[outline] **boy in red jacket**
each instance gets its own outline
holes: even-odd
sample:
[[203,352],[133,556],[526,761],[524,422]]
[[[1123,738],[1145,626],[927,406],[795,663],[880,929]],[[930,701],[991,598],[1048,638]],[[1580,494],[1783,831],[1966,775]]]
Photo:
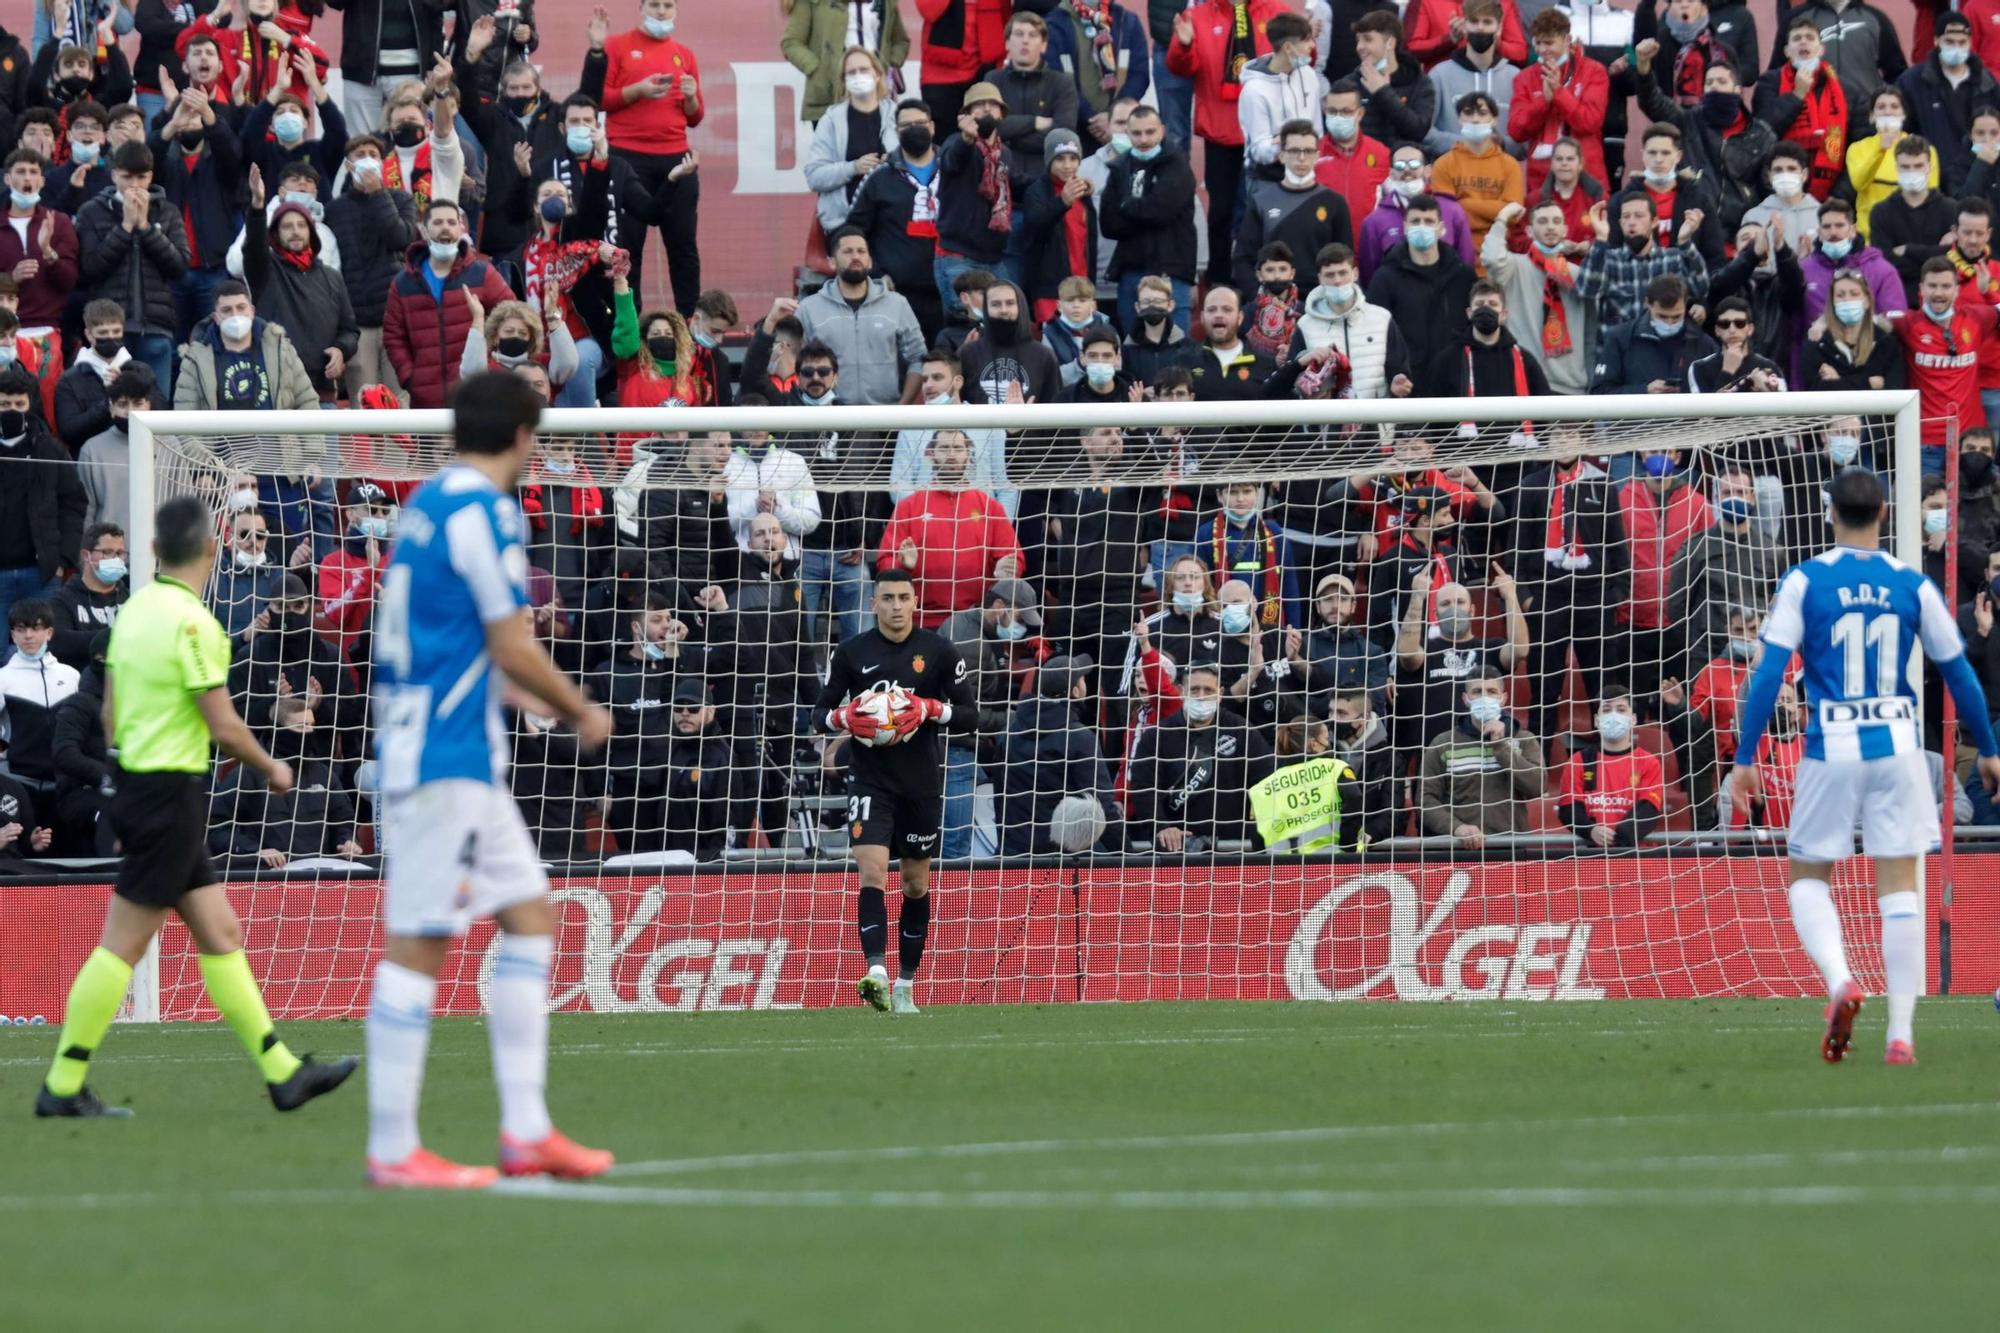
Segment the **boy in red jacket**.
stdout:
[[911,572],[918,594],[918,624],[924,628],[935,628],[956,612],[978,605],[987,587],[996,580],[1021,578],[1025,571],[1025,556],[1012,526],[997,499],[964,484],[970,463],[970,444],[963,431],[942,430],[935,433],[925,452],[933,467],[933,487],[915,492],[899,502],[884,532],[876,561],[878,570],[898,566]]
[[1566,137],[1575,139],[1582,148],[1585,171],[1597,181],[1607,181],[1602,133],[1609,96],[1609,76],[1605,66],[1572,46],[1568,13],[1560,9],[1544,9],[1529,27],[1536,59],[1515,77],[1506,133],[1526,149],[1526,194],[1533,198],[1548,175],[1556,141]]

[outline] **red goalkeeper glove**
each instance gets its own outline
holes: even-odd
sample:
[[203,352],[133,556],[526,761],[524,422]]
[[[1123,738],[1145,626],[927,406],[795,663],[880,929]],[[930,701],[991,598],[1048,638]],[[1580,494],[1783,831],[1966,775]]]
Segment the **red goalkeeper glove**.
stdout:
[[858,709],[855,702],[851,701],[831,711],[828,720],[831,726],[863,744],[872,744],[883,729],[879,721]]
[[924,723],[935,721],[948,721],[951,711],[948,703],[915,695],[912,701],[914,705],[895,720],[894,729],[899,739],[906,740],[916,733]]

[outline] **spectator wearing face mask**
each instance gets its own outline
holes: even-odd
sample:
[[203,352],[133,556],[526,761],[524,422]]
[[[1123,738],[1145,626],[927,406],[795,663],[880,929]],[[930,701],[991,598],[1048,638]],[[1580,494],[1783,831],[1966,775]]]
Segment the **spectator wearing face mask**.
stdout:
[[1331,678],[1335,691],[1366,691],[1378,707],[1388,707],[1392,657],[1366,630],[1360,619],[1361,601],[1352,578],[1342,572],[1326,575],[1317,588],[1311,627],[1305,632],[1302,653],[1317,675]]
[[1250,481],[1228,481],[1215,486],[1217,509],[1200,524],[1196,536],[1199,551],[1219,580],[1240,579],[1253,595],[1257,623],[1266,628],[1294,623],[1298,599],[1295,571],[1282,532],[1262,513],[1268,497],[1264,485]]
[[965,664],[973,697],[978,705],[976,731],[952,734],[947,740],[942,855],[950,859],[974,853],[973,796],[981,765],[998,765],[1004,758],[1010,711],[1017,696],[1016,675],[1047,648],[1041,641],[1042,617],[1035,592],[1021,579],[1002,579],[990,586],[981,602],[954,613],[937,628],[953,644]]
[[1244,144],[1247,179],[1277,181],[1288,168],[1283,158],[1285,127],[1294,122],[1303,122],[1315,148],[1322,130],[1322,102],[1326,89],[1325,78],[1312,62],[1312,33],[1309,21],[1301,14],[1282,13],[1272,17],[1278,31],[1267,31],[1271,52],[1248,62],[1241,70],[1241,93],[1236,110]]
[[1701,666],[1691,685],[1683,690],[1663,689],[1664,716],[1671,726],[1675,708],[1692,712],[1709,732],[1714,744],[1702,756],[1702,764],[1711,770],[1720,763],[1727,763],[1735,751],[1738,710],[1762,646],[1758,637],[1762,623],[1761,609],[1739,607],[1728,610],[1729,638],[1721,654]]
[[1268,245],[1283,244],[1292,255],[1316,255],[1329,244],[1352,245],[1354,233],[1346,202],[1339,194],[1319,183],[1314,169],[1319,134],[1309,122],[1301,119],[1286,122],[1279,130],[1281,177],[1277,180],[1253,179],[1244,223],[1237,231],[1233,278],[1241,291],[1256,291],[1262,255]]
[[[465,48],[455,72],[466,95],[460,113],[484,152],[486,186],[482,248],[491,255],[505,255],[525,243],[539,222],[536,165],[559,151],[564,139],[564,104],[544,93],[539,72],[521,45],[502,37],[525,28],[536,36],[529,0],[510,0],[500,22],[461,23],[456,35]],[[470,8],[486,8],[493,0],[470,0]],[[362,132],[373,126],[355,126]]]
[[1282,744],[1285,724],[1307,715],[1316,699],[1323,701],[1334,688],[1335,676],[1305,654],[1304,633],[1292,626],[1259,624],[1252,589],[1242,579],[1226,579],[1217,591],[1222,633],[1216,656],[1227,699],[1275,748]]
[[1967,134],[1975,107],[2000,103],[2000,86],[1984,63],[1973,51],[1973,24],[1966,14],[1949,10],[1938,13],[1934,23],[1935,46],[1928,59],[1901,72],[1895,82],[1913,108],[1914,120],[1911,129],[1937,146],[1943,189],[1955,195],[1963,189],[1973,158]]
[[281,325],[258,316],[247,285],[230,279],[217,287],[213,315],[199,323],[181,353],[181,369],[175,390],[176,410],[298,410],[319,408],[320,396],[295,346]]
[[406,265],[391,285],[384,312],[383,347],[414,407],[442,406],[459,377],[465,342],[476,320],[472,300],[489,309],[513,298],[512,291],[490,262],[477,258],[466,236],[464,217],[455,201],[432,199],[424,214],[426,245],[410,247]]
[[[1506,674],[1528,656],[1530,644],[1527,623],[1514,582],[1496,562],[1488,584],[1503,609],[1504,638],[1483,636],[1468,587],[1450,582],[1433,591],[1423,573],[1415,578],[1397,637],[1396,652],[1399,674],[1397,716],[1408,725],[1397,727],[1399,746],[1419,748],[1452,725],[1463,683],[1489,665]],[[1433,608],[1427,624],[1425,606]]]
[[1777,140],[1768,123],[1749,115],[1743,104],[1740,73],[1756,66],[1733,67],[1726,63],[1708,63],[1702,72],[1699,97],[1692,103],[1681,103],[1650,76],[1666,69],[1659,44],[1650,40],[1638,43],[1635,59],[1641,108],[1652,122],[1674,126],[1681,132],[1680,146],[1688,169],[1700,175],[1721,198],[1716,222],[1724,236],[1733,234],[1746,209],[1763,196],[1764,165]]
[[1836,273],[1847,271],[1859,274],[1871,299],[1874,313],[1907,308],[1900,277],[1886,255],[1863,238],[1858,228],[1855,204],[1837,197],[1820,206],[1817,243],[1799,262],[1805,287],[1800,319],[1809,325],[1823,316]]
[[1956,543],[1957,577],[1955,586],[1946,577],[1952,542],[1952,526],[1948,492],[1945,479],[1937,473],[1926,473],[1922,482],[1922,564],[1925,576],[1955,604],[1973,598],[1984,585],[1984,554],[1960,535]]
[[1451,726],[1424,749],[1420,772],[1418,808],[1421,831],[1428,836],[1450,836],[1465,850],[1483,850],[1490,835],[1521,833],[1528,829],[1528,802],[1543,795],[1545,780],[1542,742],[1508,715],[1504,677],[1496,666],[1481,666],[1463,683],[1463,710],[1457,713]]
[[285,697],[300,697],[314,709],[319,723],[311,731],[311,744],[293,754],[320,760],[359,758],[365,751],[362,738],[368,700],[339,645],[321,633],[313,613],[314,598],[300,574],[287,572],[278,581],[276,597],[264,607],[268,627],[256,633],[245,652],[235,655],[229,670],[229,689],[245,721],[268,748],[274,748],[280,725],[277,708]]
[[63,663],[50,648],[55,634],[55,610],[48,601],[33,596],[14,601],[7,611],[13,651],[0,673],[0,738],[5,740],[8,772],[40,791],[53,785],[55,775],[52,746],[55,709],[78,688],[80,673],[75,667]]
[[1400,144],[1392,154],[1391,174],[1384,184],[1378,202],[1362,224],[1356,245],[1362,284],[1371,283],[1386,256],[1397,244],[1405,242],[1406,214],[1413,202],[1421,198],[1431,200],[1439,216],[1436,224],[1440,246],[1451,249],[1469,266],[1478,263],[1478,252],[1474,245],[1469,221],[1457,200],[1429,194],[1430,169],[1422,149],[1414,144]]
[[32,408],[37,389],[28,372],[17,364],[0,369],[0,597],[9,603],[54,588],[73,567],[87,501],[74,462]]
[[1339,194],[1347,206],[1351,226],[1359,229],[1376,206],[1390,171],[1390,146],[1361,132],[1362,97],[1358,84],[1349,77],[1333,85],[1324,97],[1322,122],[1325,130],[1314,166],[1315,180]]
[[1168,283],[1167,316],[1185,334],[1199,252],[1195,222],[1196,211],[1195,180],[1184,146],[1170,141],[1159,112],[1144,105],[1132,108],[1126,125],[1132,148],[1111,165],[1099,211],[1104,234],[1118,245],[1109,270],[1119,287],[1118,322],[1132,337],[1141,336],[1141,325],[1157,331],[1147,336],[1162,338],[1165,332],[1147,324],[1139,308],[1142,283]]
[[1600,849],[1637,848],[1657,826],[1665,810],[1665,771],[1659,757],[1634,743],[1638,718],[1629,689],[1621,683],[1609,683],[1597,707],[1595,742],[1582,743],[1565,761],[1557,792],[1558,814],[1585,846]]
[[55,617],[55,634],[50,646],[57,659],[74,664],[88,662],[93,637],[113,624],[120,608],[129,596],[126,535],[121,527],[101,522],[86,529],[76,575],[56,591],[50,602]]
[[177,325],[173,290],[188,268],[190,254],[181,212],[169,203],[164,191],[154,184],[154,157],[144,145],[127,143],[113,155],[114,187],[93,198],[78,212],[77,225],[80,258],[79,285],[87,299],[104,298],[119,301],[126,315],[128,347],[152,368],[157,383],[169,383],[173,348],[171,333]]
[[1459,142],[1437,159],[1431,172],[1432,194],[1457,200],[1466,215],[1475,247],[1479,246],[1505,206],[1523,202],[1525,188],[1520,166],[1497,142],[1499,108],[1490,94],[1469,91],[1458,100]]
[[78,455],[78,473],[86,498],[85,527],[107,522],[122,527],[129,523],[130,445],[127,430],[130,413],[165,406],[144,366],[131,366],[114,377],[108,387],[109,409],[106,427],[85,441]]
[[1054,355],[1037,338],[1028,303],[1021,288],[1010,282],[996,282],[986,293],[986,315],[975,336],[967,340],[961,350],[967,398],[986,403],[1056,403],[1063,385]]
[[317,581],[318,616],[353,662],[362,663],[372,660],[369,636],[377,587],[389,556],[396,507],[389,493],[375,483],[361,482],[349,489],[340,545],[319,562]]
[[[110,422],[109,383],[134,361],[123,340],[124,324],[123,311],[114,301],[99,299],[85,305],[83,326],[89,345],[80,350],[70,369],[64,372],[57,386],[55,424],[63,442],[72,452],[79,450],[85,441],[106,429]],[[150,382],[151,372],[141,365]]]
[[1640,461],[1642,470],[1619,488],[1618,498],[1631,561],[1631,596],[1615,617],[1628,642],[1627,661],[1670,666],[1685,658],[1688,635],[1697,629],[1676,617],[1677,607],[1673,597],[1675,575],[1685,548],[1715,522],[1715,513],[1705,497],[1687,482],[1679,451],[1659,450],[1646,453]]
[[877,55],[861,46],[851,46],[841,58],[828,61],[842,79],[842,93],[829,107],[822,106],[807,119],[816,121],[803,169],[807,187],[816,192],[818,225],[829,239],[846,225],[852,203],[866,177],[882,166],[897,144],[896,112],[888,96],[886,72]]
[[[88,36],[74,33],[67,39],[46,41],[36,52],[28,70],[26,105],[62,112],[88,99],[104,106],[120,105],[132,97],[133,87],[129,65],[120,46],[114,42],[97,46],[94,32]],[[100,60],[84,42],[96,47],[103,54]]]
[[70,209],[58,207],[45,180],[46,166],[31,149],[17,148],[8,155],[6,172],[9,195],[6,227],[0,227],[0,271],[13,276],[19,287],[17,315],[25,335],[42,343],[45,357],[60,361],[60,341],[54,339],[63,320],[65,308],[79,277],[78,236],[69,214],[84,201],[80,197]]
[[1791,561],[1775,539],[1756,523],[1758,503],[1752,476],[1735,463],[1724,463],[1713,478],[1715,522],[1683,546],[1673,575],[1669,600],[1675,620],[1687,626],[1688,664],[1671,674],[1689,674],[1728,649],[1730,609],[1767,606]]
[[1404,817],[1399,802],[1389,730],[1367,690],[1343,689],[1332,701],[1329,752],[1344,762],[1353,773],[1354,799],[1351,806],[1344,801],[1343,810],[1358,815],[1362,834],[1369,843],[1377,843],[1397,834]]
[[1408,201],[1401,242],[1390,249],[1368,284],[1368,303],[1386,310],[1402,330],[1414,366],[1428,367],[1463,327],[1476,271],[1455,248],[1442,244],[1442,215],[1438,199],[1422,194]]
[[1220,842],[1254,839],[1248,799],[1248,788],[1268,775],[1274,763],[1270,744],[1225,704],[1220,672],[1214,665],[1202,663],[1185,670],[1180,678],[1181,711],[1143,733],[1134,752],[1130,780],[1131,836],[1150,839],[1157,852],[1175,854],[1214,851]]
[[1805,751],[1805,721],[1796,683],[1788,680],[1780,686],[1770,725],[1758,746],[1755,768],[1756,777],[1747,804],[1738,804],[1735,791],[1725,785],[1718,823],[1729,828],[1755,827],[1772,830],[1789,829],[1799,765]]
[[1971,543],[1990,552],[2000,552],[2000,470],[1995,467],[1995,430],[1991,426],[1964,430],[1959,439],[1959,525],[1962,536]]
[[[797,556],[786,552],[793,543],[775,513],[759,512],[748,520],[729,601],[733,616],[733,646],[717,644],[710,649],[710,661],[729,661],[720,702],[730,705],[739,751],[755,755],[755,771],[742,774],[745,797],[771,846],[780,845],[787,822],[795,748],[795,710],[812,664],[805,632],[802,589]],[[733,820],[738,830],[748,830],[750,819],[748,812]]]
[[[1844,157],[1851,129],[1848,93],[1836,69],[1826,61],[1821,37],[1822,23],[1815,17],[1801,12],[1786,21],[1782,55],[1756,83],[1751,113],[1771,126],[1781,142],[1796,150],[1796,193],[1783,193],[1793,182],[1782,185],[1774,178],[1773,187],[1789,205],[1806,195],[1821,201],[1845,172]],[[1873,79],[1855,87],[1874,87]]]
[[[1064,287],[1082,294],[1070,300],[1088,299],[1095,315],[1095,283],[1098,218],[1093,186],[1079,172],[1082,148],[1073,132],[1058,129],[1049,133],[1045,147],[1047,166],[1043,174],[1030,184],[1024,195],[1025,279],[1036,323],[1046,324],[1057,320]],[[1065,383],[1074,383],[1073,374],[1065,376]],[[1073,354],[1065,364],[1074,365]]]
[[911,303],[927,347],[934,347],[943,325],[943,303],[935,283],[939,172],[934,126],[928,106],[913,97],[895,105],[895,146],[879,169],[860,179],[845,221],[862,232],[878,271]]
[[205,599],[209,609],[231,637],[233,653],[245,652],[258,633],[270,627],[272,616],[267,607],[277,596],[284,569],[269,560],[268,522],[258,508],[258,492],[254,479],[244,478],[228,495],[228,550],[218,558]]
[[[1801,352],[1800,389],[1827,390],[1906,387],[1905,360],[1902,345],[1888,318],[1876,314],[1870,283],[1859,276],[1846,273],[1829,283],[1830,300],[1806,330]],[[1891,289],[1901,311],[1901,283],[1891,278]]]

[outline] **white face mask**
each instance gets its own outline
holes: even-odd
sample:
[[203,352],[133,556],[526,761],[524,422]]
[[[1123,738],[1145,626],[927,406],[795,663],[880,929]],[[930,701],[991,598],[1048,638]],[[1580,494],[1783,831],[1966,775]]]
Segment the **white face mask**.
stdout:
[[1633,727],[1633,719],[1624,713],[1605,712],[1598,714],[1597,723],[1600,736],[1605,742],[1615,744],[1620,743],[1630,737]]
[[1407,200],[1422,192],[1425,187],[1421,178],[1413,179],[1407,179],[1400,177],[1393,177],[1389,183],[1390,190],[1400,198]]
[[1904,117],[1895,115],[1875,116],[1873,123],[1878,135],[1885,137],[1899,133],[1902,129],[1904,124]]
[[1915,194],[1927,189],[1929,181],[1929,172],[1925,168],[1916,170],[1898,171],[1897,182],[1900,190]]
[[253,317],[245,315],[234,315],[221,318],[218,325],[224,337],[231,340],[239,340],[249,337],[253,327]]
[[1202,697],[1188,697],[1183,702],[1183,710],[1188,719],[1195,722],[1206,722],[1211,720],[1217,715],[1220,705],[1219,699]]
[[235,559],[239,568],[254,570],[263,567],[268,559],[265,551],[261,549],[246,550],[238,548],[235,553]]
[[1479,696],[1469,700],[1467,704],[1467,712],[1478,725],[1485,726],[1499,721],[1504,710],[1501,700],[1487,696]]
[[1296,188],[1302,188],[1310,186],[1315,183],[1316,177],[1314,171],[1296,172],[1287,166],[1285,173],[1285,182]]
[[1771,182],[1773,192],[1780,198],[1785,199],[1798,198],[1803,192],[1803,177],[1795,172],[1772,173]]
[[845,89],[849,96],[855,98],[865,97],[877,91],[877,81],[873,73],[859,73],[848,76],[845,81]]

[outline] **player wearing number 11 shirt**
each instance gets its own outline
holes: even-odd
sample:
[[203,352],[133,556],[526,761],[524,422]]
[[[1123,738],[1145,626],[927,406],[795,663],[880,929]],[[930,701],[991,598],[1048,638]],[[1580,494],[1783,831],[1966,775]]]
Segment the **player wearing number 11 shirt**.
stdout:
[[1982,688],[1969,663],[1954,618],[1935,586],[1921,573],[1879,549],[1885,492],[1873,471],[1849,467],[1829,487],[1836,547],[1792,569],[1782,580],[1764,627],[1762,657],[1748,685],[1731,785],[1745,799],[1754,787],[1756,752],[1794,652],[1803,658],[1808,710],[1805,754],[1800,764],[1788,841],[1791,867],[1790,908],[1802,945],[1824,976],[1829,993],[1821,1056],[1830,1063],[1844,1058],[1864,995],[1849,970],[1829,883],[1833,862],[1853,855],[1853,829],[1860,823],[1864,853],[1874,861],[1887,995],[1886,1063],[1913,1064],[1913,1011],[1924,974],[1923,921],[1916,876],[1919,859],[1940,842],[1939,818],[1922,747],[1912,657],[1919,642],[1949,689],[1979,754],[1978,766],[1989,788],[2000,789],[2000,756]]
[[[947,637],[916,626],[917,594],[908,571],[893,567],[878,572],[874,597],[875,626],[837,646],[813,715],[818,726],[853,739],[845,749],[850,840],[860,877],[858,928],[867,971],[856,987],[863,999],[877,1009],[916,1014],[912,988],[928,935],[930,862],[941,837],[945,761],[943,731],[972,732],[978,710],[963,661]],[[891,992],[885,968],[887,921],[885,893],[891,854],[899,859],[903,904],[899,919],[899,976]],[[868,695],[886,692],[893,685],[914,696],[914,703],[884,726],[861,705]]]

